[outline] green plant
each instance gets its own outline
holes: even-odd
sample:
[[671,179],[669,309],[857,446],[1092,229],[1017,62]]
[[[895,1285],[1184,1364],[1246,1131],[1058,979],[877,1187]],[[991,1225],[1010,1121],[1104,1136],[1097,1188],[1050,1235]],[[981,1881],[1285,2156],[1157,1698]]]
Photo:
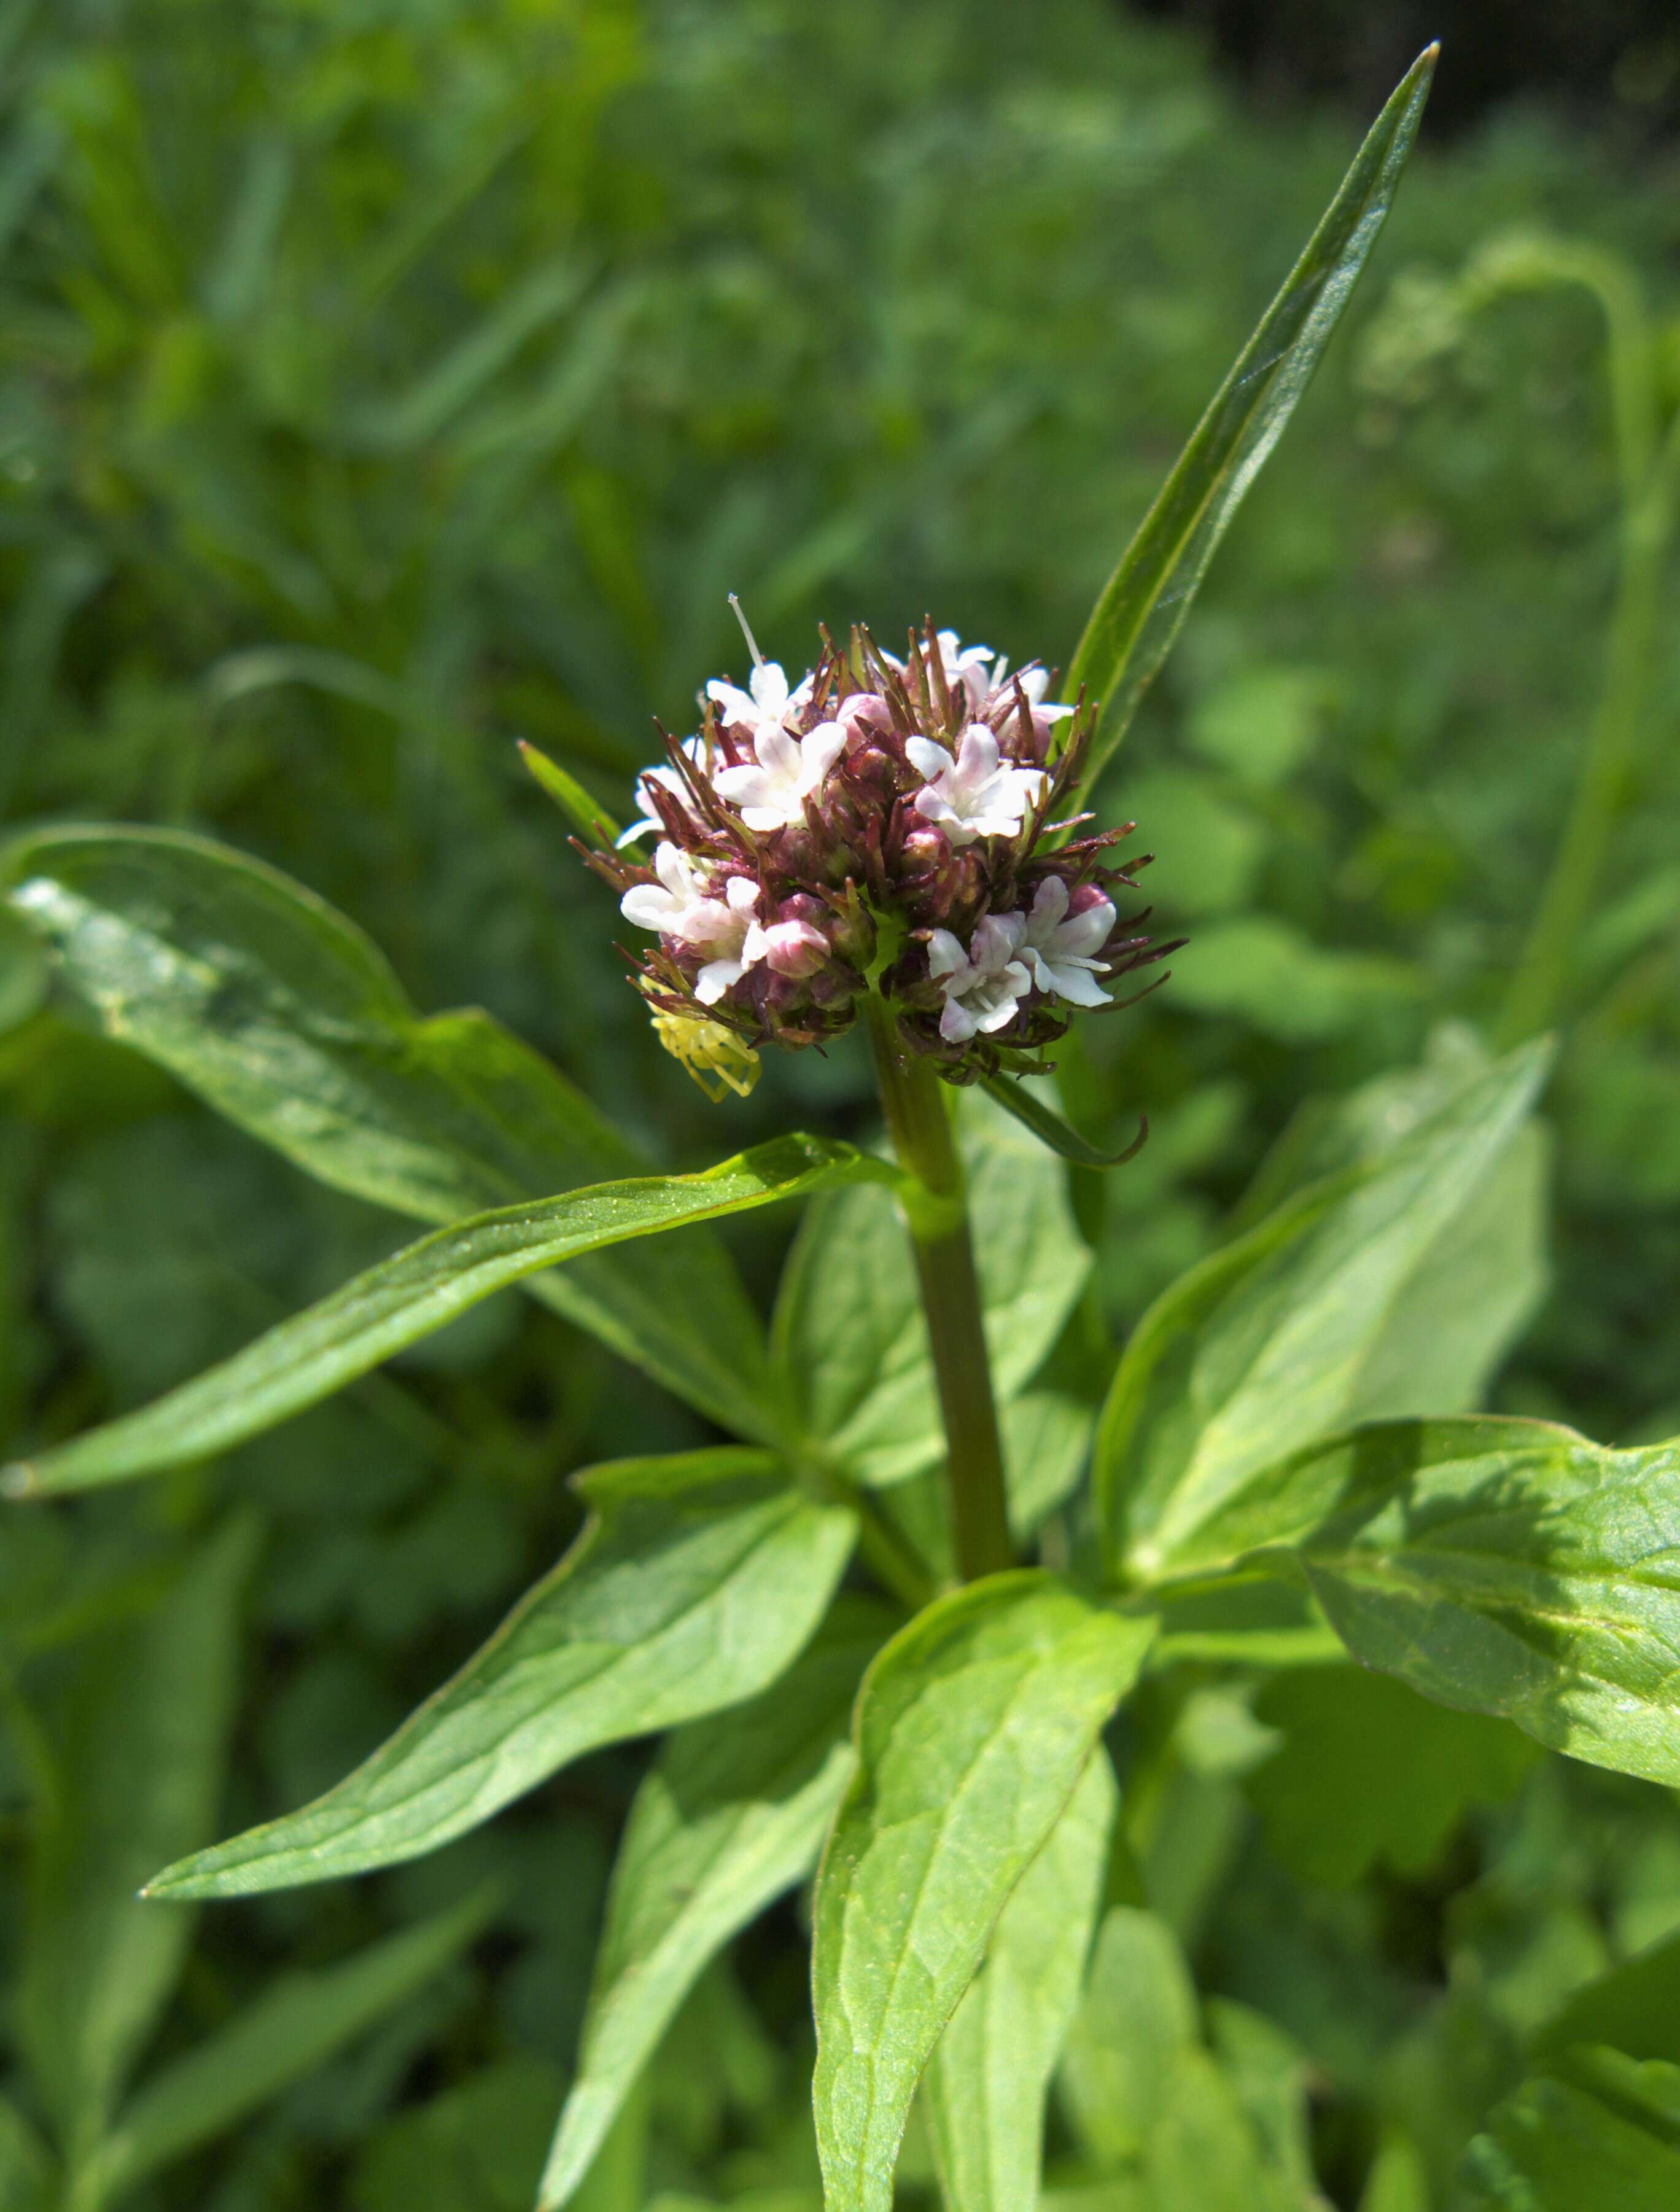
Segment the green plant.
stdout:
[[[485,1018],[418,1018],[360,934],[282,878],[199,840],[161,833],[42,831],[19,840],[7,859],[12,908],[100,1024],[323,1181],[443,1226],[155,1407],[33,1456],[11,1486],[50,1496],[216,1452],[313,1402],[513,1281],[631,1359],[741,1443],[599,1468],[582,1481],[591,1525],[488,1646],[362,1767],[312,1808],[179,1863],[152,1885],[161,1897],[235,1896],[413,1857],[471,1826],[588,1747],[671,1728],[637,1800],[614,1889],[579,2069],[549,2161],[545,2202],[634,2172],[635,2082],[681,2000],[724,1943],[823,1855],[815,1894],[817,2129],[833,2205],[881,2206],[919,2080],[952,2203],[1014,2205],[1036,2189],[1045,2088],[1064,2044],[1068,2100],[1092,2176],[1151,2205],[1224,2186],[1283,2204],[1307,2190],[1294,2060],[1235,2006],[1197,2030],[1171,1934],[1143,1911],[1116,1831],[1107,1727],[1137,1729],[1129,1789],[1166,1788],[1173,1735],[1149,1719],[1213,1668],[1288,1669],[1344,1649],[1433,1698],[1613,1768],[1680,1780],[1665,1655],[1675,1632],[1662,1561],[1679,1478],[1670,1449],[1615,1454],[1546,1424],[1457,1419],[1520,1308],[1474,1309],[1447,1341],[1439,1316],[1482,1248],[1478,1207],[1522,1146],[1545,1054],[1531,1046],[1495,1063],[1461,1042],[1322,1136],[1310,1176],[1279,1170],[1274,1208],[1155,1302],[1110,1380],[1057,1148],[1089,1167],[1094,1151],[1010,1083],[1024,1067],[948,1054],[949,1073],[988,1078],[957,1100],[956,1151],[929,1053],[933,1000],[912,1004],[882,911],[850,961],[877,1046],[897,1164],[835,1141],[777,1138],[700,1175],[649,1176],[612,1123]],[[1226,520],[1287,420],[1392,198],[1425,89],[1428,60],[1406,81],[1103,595],[1074,665],[1091,708],[1078,740],[1108,750],[1168,647]],[[1519,2166],[1571,2098],[1610,2113],[1659,2187],[1669,2081],[1612,2025],[1592,2028],[1622,2057],[1542,2075],[1490,2140]],[[710,1221],[789,1196],[812,1196],[767,1345]],[[647,980],[666,1020],[696,1024],[709,988],[676,932]],[[681,1033],[701,1072],[740,1072],[743,1048]],[[920,711],[948,677],[933,639],[917,660]],[[1404,2204],[1404,2142],[1372,2182]],[[878,1589],[840,1591],[854,1546]],[[911,1224],[927,1328],[894,1205]],[[1037,1540],[1045,1565],[1004,1563]]]

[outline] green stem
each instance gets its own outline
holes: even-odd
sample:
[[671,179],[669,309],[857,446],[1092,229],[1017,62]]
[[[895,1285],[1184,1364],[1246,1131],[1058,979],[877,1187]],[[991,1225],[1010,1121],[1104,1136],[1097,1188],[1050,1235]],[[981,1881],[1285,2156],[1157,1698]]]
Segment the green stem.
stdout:
[[1584,750],[1570,812],[1520,957],[1511,979],[1497,1031],[1502,1045],[1512,1047],[1550,1024],[1568,994],[1574,945],[1590,914],[1627,793],[1653,685],[1665,566],[1674,535],[1676,480],[1680,472],[1680,419],[1659,448],[1653,338],[1636,291],[1590,257],[1586,266],[1559,268],[1558,275],[1586,283],[1598,295],[1606,315],[1610,378],[1622,500],[1619,574],[1600,702]]
[[1014,1565],[1001,1445],[961,1163],[953,1138],[943,1085],[929,1061],[904,1049],[886,1002],[872,994],[866,1003],[882,1105],[900,1164],[914,1182],[904,1201],[926,1320],[948,1449],[948,1478],[958,1572],[967,1582]]

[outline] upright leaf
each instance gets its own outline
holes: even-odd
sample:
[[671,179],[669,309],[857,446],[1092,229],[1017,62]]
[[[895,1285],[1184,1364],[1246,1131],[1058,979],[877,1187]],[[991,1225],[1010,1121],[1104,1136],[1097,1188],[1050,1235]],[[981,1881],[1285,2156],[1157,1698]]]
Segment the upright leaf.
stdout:
[[1680,1784],[1680,1580],[1675,1564],[1680,1520],[1680,1444],[1614,1452],[1548,1423],[1472,1419],[1379,1425],[1327,1441],[1258,1476],[1198,1534],[1204,1559],[1222,1555],[1302,1577],[1354,1656],[1448,1705],[1506,1717],[1551,1749],[1660,1782]]
[[383,1940],[332,1968],[282,1974],[244,2011],[147,2083],[122,2113],[99,2154],[96,2165],[102,2202],[121,2197],[150,2174],[221,2133],[362,2033],[434,1977],[484,1925],[490,1900],[482,1894],[425,1923]]
[[[441,1222],[641,1172],[645,1165],[614,1125],[541,1058],[477,1011],[417,1018],[382,955],[346,919],[274,870],[200,838],[153,830],[58,830],[15,841],[0,862],[0,876],[12,909],[50,949],[60,975],[99,1018],[106,1032],[162,1065],[221,1114],[327,1183],[428,1221]],[[725,1425],[768,1442],[785,1432],[751,1304],[722,1249],[696,1231],[649,1254],[600,1256],[532,1284],[533,1293]]]
[[894,1173],[885,1164],[828,1139],[779,1138],[694,1176],[636,1178],[478,1216],[428,1236],[361,1274],[311,1309],[276,1328],[228,1360],[139,1410],[29,1462],[6,1468],[0,1480],[13,1495],[53,1493],[113,1481],[229,1448],[327,1396],[504,1287],[601,1248],[744,1210],[851,1179],[880,1181]]
[[1105,1916],[1092,1956],[1085,1990],[1068,2039],[1059,2089],[1078,2136],[1101,2166],[1117,2168],[1142,2156],[1179,2060],[1194,2046],[1198,2038],[1196,1991],[1180,1947],[1168,1923],[1150,1911],[1118,1905]]
[[1641,2068],[1604,2051],[1591,2085],[1545,2074],[1534,2077],[1496,2109],[1465,2159],[1464,2199],[1466,2212],[1502,2212],[1509,2206],[1531,2212],[1671,2212],[1680,2198],[1680,2068],[1648,2062]]
[[810,1871],[855,1764],[847,1725],[859,1678],[891,1627],[891,1618],[870,1603],[842,1599],[810,1649],[781,1680],[751,1704],[674,1733],[636,1796],[616,1864],[578,2062],[539,2192],[543,2212],[566,2203],[583,2179],[642,2069],[693,1984],[722,1947],[777,1896]]
[[1093,782],[1125,733],[1139,701],[1167,657],[1225,529],[1281,435],[1314,371],[1386,216],[1416,133],[1437,56],[1433,46],[1414,64],[1376,121],[1315,233],[1218,392],[1095,605],[1069,672],[1068,696],[1082,688],[1105,711],[1086,778]]
[[1099,1431],[1095,1480],[1113,1550],[1129,1553],[1133,1571],[1148,1575],[1198,1544],[1198,1531],[1253,1474],[1337,1424],[1358,1401],[1395,1312],[1446,1227],[1472,1203],[1519,1128],[1544,1075],[1544,1046],[1527,1048],[1488,1070],[1388,1149],[1301,1193],[1224,1252],[1216,1254],[1163,1294],[1139,1324],[1115,1377]]
[[855,1521],[848,1510],[815,1503],[790,1484],[770,1454],[726,1448],[666,1459],[616,1462],[579,1480],[593,1516],[572,1552],[519,1604],[488,1643],[356,1771],[310,1807],[172,1866],[149,1886],[151,1896],[230,1896],[326,1879],[417,1856],[470,1828],[583,1753],[610,1741],[652,1732],[752,1697],[787,1668],[821,1620],[851,1552]]
[[947,2212],[1033,2212],[1039,2195],[1046,2096],[1083,1984],[1086,1957],[1101,1898],[1118,1796],[1107,1753],[1099,1745],[1055,1828],[1003,1908],[980,1968],[944,2030],[922,2084]]
[[918,2080],[975,1972],[1005,1901],[1061,1818],[1104,1721],[1137,1676],[1152,1627],[1096,1609],[1047,1574],[1026,1571],[989,1578],[936,1601],[893,1639],[866,1676],[854,1725],[859,1769],[840,1812],[819,1875],[815,1910],[813,1977],[819,2043],[813,2094],[828,2212],[887,2212],[898,2145]]
[[[815,1433],[871,1485],[901,1481],[938,1460],[944,1444],[921,1304],[905,1230],[889,1191],[859,1188],[816,1202],[796,1243],[779,1296],[774,1334],[779,1364],[803,1398]],[[964,1093],[958,1111],[994,1385],[1005,1404],[1028,1382],[1052,1346],[1089,1276],[1092,1258],[1072,1219],[1062,1164],[992,1102]]]
[[64,1803],[38,1838],[17,1999],[19,2033],[71,2161],[80,2163],[103,2130],[127,2077],[173,1989],[191,1931],[190,1914],[148,1907],[135,1894],[157,1863],[200,1842],[215,1819],[236,1693],[238,1601],[256,1551],[254,1525],[239,1519],[203,1545],[177,1583],[137,1625],[99,1636],[80,1654],[58,1733],[64,1746]]

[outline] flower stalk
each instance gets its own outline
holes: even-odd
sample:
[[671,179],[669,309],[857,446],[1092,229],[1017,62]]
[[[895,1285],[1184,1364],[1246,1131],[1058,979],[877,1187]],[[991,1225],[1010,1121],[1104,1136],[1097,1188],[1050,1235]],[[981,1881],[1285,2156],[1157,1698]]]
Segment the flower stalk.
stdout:
[[960,1156],[954,1142],[943,1085],[928,1060],[904,1049],[886,1001],[872,997],[868,1002],[868,1023],[885,1119],[901,1165],[913,1181],[903,1201],[926,1320],[948,1452],[948,1484],[957,1572],[967,1582],[1013,1565],[1003,1454]]

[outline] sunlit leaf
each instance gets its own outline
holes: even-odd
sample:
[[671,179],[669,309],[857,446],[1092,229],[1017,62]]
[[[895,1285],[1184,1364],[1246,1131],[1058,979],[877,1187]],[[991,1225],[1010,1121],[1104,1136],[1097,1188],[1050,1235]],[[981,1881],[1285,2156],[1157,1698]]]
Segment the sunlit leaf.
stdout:
[[1005,1905],[987,1946],[984,1962],[945,2029],[923,2080],[923,2092],[948,2212],[1032,2212],[1039,2194],[1046,2095],[1083,1984],[1086,1956],[1102,1895],[1118,1796],[1107,1753],[1098,1747],[1061,1817]]
[[[547,1063],[481,1012],[416,1018],[384,957],[346,919],[276,870],[198,837],[149,830],[70,830],[38,833],[13,842],[0,867],[11,908],[51,950],[58,973],[112,1036],[166,1067],[219,1112],[324,1182],[414,1217],[439,1223],[646,1171],[618,1129]],[[788,1428],[764,1358],[761,1329],[737,1274],[720,1249],[697,1230],[628,1260],[606,1253],[532,1281],[532,1292],[738,1433],[776,1442]]]
[[1544,1046],[1523,1049],[1475,1079],[1392,1145],[1307,1189],[1167,1291],[1139,1323],[1119,1367],[1098,1431],[1095,1480],[1112,1546],[1144,1575],[1202,1547],[1198,1531],[1255,1473],[1339,1423],[1357,1405],[1395,1313],[1449,1224],[1475,1201],[1530,1109],[1548,1064]]
[[541,2206],[558,2208],[570,2199],[672,2016],[711,1959],[768,1903],[810,1871],[855,1764],[847,1725],[861,1673],[891,1629],[891,1616],[861,1601],[841,1601],[808,1650],[772,1689],[750,1704],[675,1733],[638,1794],[621,1847],[573,2081],[543,2179]]
[[113,1481],[227,1449],[325,1397],[507,1285],[605,1247],[855,1180],[888,1181],[895,1172],[885,1164],[830,1139],[779,1138],[694,1176],[640,1177],[483,1214],[434,1233],[361,1274],[311,1309],[274,1328],[230,1359],[139,1410],[34,1460],[5,1469],[0,1481],[12,1496],[49,1494]]
[[1436,58],[1433,46],[1416,62],[1374,125],[1315,233],[1220,388],[1093,611],[1067,676],[1067,696],[1082,687],[1104,711],[1086,778],[1093,782],[1123,736],[1139,701],[1168,653],[1225,529],[1286,426],[1326,346],[1384,222],[1416,136]]
[[819,2041],[814,2099],[828,2212],[884,2212],[891,2202],[895,2156],[918,2079],[975,1972],[1005,1901],[1061,1818],[1104,1721],[1136,1678],[1152,1626],[1097,1610],[1048,1575],[1028,1571],[991,1577],[934,1602],[893,1640],[866,1676],[854,1725],[859,1765],[826,1851],[816,1894],[813,1978]]
[[369,1759],[312,1806],[173,1865],[150,1882],[149,1894],[167,1898],[235,1895],[339,1876],[418,1856],[470,1829],[585,1752],[614,1741],[652,1732],[752,1697],[789,1666],[820,1621],[849,1556],[856,1524],[848,1510],[815,1503],[790,1484],[770,1454],[729,1449],[606,1466],[579,1480],[593,1518],[567,1556],[522,1600],[491,1639]]

